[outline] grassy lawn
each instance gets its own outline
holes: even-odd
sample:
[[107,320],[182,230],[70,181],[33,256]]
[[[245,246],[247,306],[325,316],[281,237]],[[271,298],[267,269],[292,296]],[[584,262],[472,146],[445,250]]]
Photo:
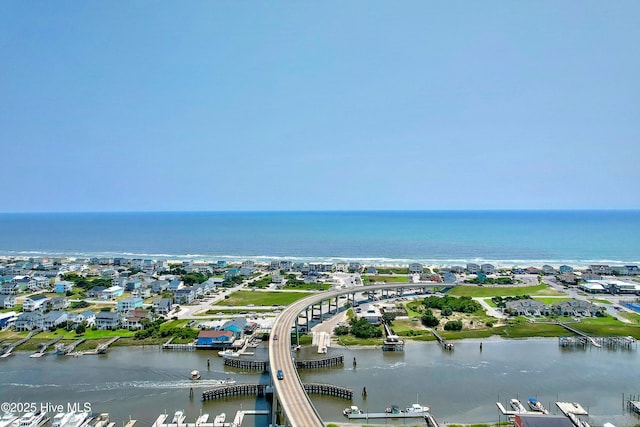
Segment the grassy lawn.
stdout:
[[234,293],[229,298],[217,303],[221,306],[248,306],[249,304],[253,304],[257,306],[265,306],[280,305],[285,306],[310,295],[310,292],[287,292],[267,291],[263,292],[259,291],[239,291]]
[[621,312],[620,315],[625,318],[633,322],[634,323],[640,323],[640,314],[624,312]]
[[401,275],[371,275],[369,276],[362,276],[363,282],[365,284],[378,282],[391,283],[408,283],[408,277]]
[[532,295],[543,296],[550,296],[557,295],[561,296],[566,294],[557,291],[543,284],[539,285],[522,287],[502,286],[485,286],[481,287],[475,286],[457,286],[447,292],[447,295],[456,296],[483,297],[504,296]]
[[551,305],[558,302],[567,301],[571,299],[572,298],[564,297],[560,298],[548,297],[533,297],[534,300],[539,301],[546,305]]
[[220,308],[208,310],[207,311],[195,313],[195,315],[200,316],[205,316],[218,315],[219,312],[225,315],[230,314],[238,314],[242,313],[246,314],[254,312],[257,314],[260,313],[270,313],[273,311],[271,308],[265,309],[267,308],[259,308],[255,309],[251,307],[247,309],[240,309],[220,307]]
[[379,274],[385,275],[392,274],[396,274],[407,275],[408,273],[408,267],[393,267],[389,268],[377,268],[378,275]]
[[287,284],[281,289],[286,289],[293,290],[291,289],[300,290],[308,290],[306,291],[320,290],[324,291],[329,289],[332,285],[329,283],[313,283],[309,284],[295,284],[293,285]]
[[608,304],[612,304],[612,302],[608,300],[602,299],[590,299],[589,301],[593,303]]
[[493,302],[491,298],[483,298],[484,302],[491,307],[496,308],[497,308],[497,305]]

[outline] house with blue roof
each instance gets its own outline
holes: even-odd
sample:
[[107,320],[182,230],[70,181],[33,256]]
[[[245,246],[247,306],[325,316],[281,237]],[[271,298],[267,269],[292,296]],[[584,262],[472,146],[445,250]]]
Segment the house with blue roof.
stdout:
[[35,295],[25,298],[23,304],[23,311],[28,312],[39,311],[43,311],[46,307],[47,301],[50,299],[46,296],[41,294],[39,295]]
[[229,331],[219,330],[201,330],[197,338],[197,346],[217,348],[225,348],[229,347],[233,344],[234,340],[234,336],[233,332]]
[[74,284],[73,282],[67,281],[59,281],[55,283],[55,292],[58,293],[65,293],[69,291],[72,291]]
[[117,302],[117,306],[116,311],[119,312],[127,312],[133,310],[137,308],[141,308],[143,304],[142,298],[136,297],[130,297],[121,300]]
[[235,339],[241,339],[244,335],[245,329],[247,328],[248,324],[245,318],[238,317],[228,321],[223,325],[221,329],[225,331],[229,331],[233,332]]
[[52,311],[44,315],[43,319],[42,328],[49,330],[54,330],[58,328],[58,326],[67,321],[69,315],[65,312],[59,311]]
[[28,312],[26,313],[22,313],[15,319],[14,323],[14,327],[16,331],[30,331],[38,328],[42,328],[44,315],[39,312]]

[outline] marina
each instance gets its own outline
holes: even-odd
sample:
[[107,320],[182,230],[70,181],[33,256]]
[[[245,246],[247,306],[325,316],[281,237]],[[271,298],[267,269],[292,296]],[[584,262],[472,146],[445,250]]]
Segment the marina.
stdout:
[[349,419],[382,419],[405,418],[424,418],[430,415],[430,408],[416,403],[411,406],[403,409],[396,405],[386,408],[384,412],[366,412],[354,405],[344,409],[342,414]]

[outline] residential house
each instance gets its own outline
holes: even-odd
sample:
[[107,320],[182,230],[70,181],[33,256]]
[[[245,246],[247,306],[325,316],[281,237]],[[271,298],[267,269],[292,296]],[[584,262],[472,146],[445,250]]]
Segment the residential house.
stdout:
[[363,266],[358,262],[350,262],[349,265],[349,269],[348,267],[349,272],[356,273],[360,273],[362,270]]
[[487,263],[485,263],[480,266],[481,273],[482,272],[487,275],[496,273],[495,272],[495,267],[493,264]]
[[605,265],[595,264],[589,266],[588,269],[591,273],[601,275],[610,275],[611,273],[611,269],[609,265]]
[[578,316],[591,317],[595,316],[599,312],[603,312],[603,308],[595,305],[588,301],[583,300],[571,299],[572,300],[563,301],[552,304],[552,310],[557,314],[563,316]]
[[17,284],[10,282],[4,282],[0,287],[0,294],[5,295],[17,295],[19,292],[19,288]]
[[169,284],[167,288],[168,291],[170,292],[174,292],[181,289],[185,286],[183,281],[179,280],[172,280]]
[[337,262],[335,266],[335,271],[338,272],[348,272],[349,270],[349,264],[345,262]]
[[171,311],[172,307],[172,300],[168,298],[162,298],[155,300],[153,303],[153,308],[155,313],[161,315],[166,315]]
[[186,288],[179,289],[174,292],[174,302],[177,304],[188,304],[192,302],[196,299],[196,293],[194,287],[184,287]]
[[75,314],[71,319],[71,315],[69,319],[70,320],[77,324],[84,323],[89,327],[95,325],[96,315],[94,312],[89,310],[81,313]]
[[557,276],[558,280],[563,283],[567,285],[575,285],[578,281],[578,276],[572,273],[564,273]]
[[542,273],[545,275],[554,275],[556,272],[555,268],[553,266],[549,265],[543,265],[542,268]]
[[309,263],[309,266],[310,272],[332,272],[333,270],[333,263],[325,262],[311,262],[313,263]]
[[130,329],[144,329],[143,319],[153,320],[150,312],[140,308],[136,308],[136,309],[129,311],[125,316],[123,320],[123,328]]
[[409,274],[421,274],[423,271],[423,265],[420,263],[410,263],[409,266],[408,270]]
[[234,268],[227,269],[224,274],[224,278],[225,280],[230,279],[234,277],[239,275],[239,270]]
[[107,300],[111,300],[115,299],[123,294],[124,290],[121,286],[112,286],[103,290],[100,295],[100,299]]
[[550,314],[550,310],[548,306],[541,302],[531,299],[525,299],[521,300],[507,301],[506,304],[506,308],[508,312],[514,315],[533,316],[544,316]]
[[16,312],[10,311],[12,312],[6,312],[0,313],[0,330],[8,328],[10,328],[13,326],[16,319]]
[[511,268],[511,270],[512,274],[516,275],[517,274],[525,274],[525,270],[521,267],[519,267],[515,266]]
[[127,292],[132,292],[135,290],[139,289],[141,286],[141,281],[137,280],[128,280],[125,284],[123,289]]
[[269,270],[273,271],[274,270],[279,270],[280,268],[280,261],[278,260],[273,260],[270,262],[269,269]]
[[143,303],[142,298],[136,297],[130,297],[121,300],[117,302],[116,312],[127,312],[134,309],[142,307]]
[[89,289],[86,293],[88,298],[94,298],[96,299],[101,297],[103,291],[107,289],[106,287],[102,286],[94,286],[93,288]]
[[151,283],[151,290],[153,293],[160,294],[166,290],[168,288],[169,282],[165,280],[156,280]]
[[47,301],[50,299],[44,295],[36,295],[25,298],[23,304],[23,311],[27,312],[40,311],[44,311],[46,307]]
[[465,268],[462,266],[451,266],[450,268],[449,266],[449,271],[455,274],[462,274],[465,272]]
[[151,297],[152,293],[151,288],[147,287],[143,287],[136,289],[131,292],[131,293],[133,297],[137,297],[145,299]]
[[526,274],[530,274],[537,275],[541,273],[541,270],[535,267],[531,266],[524,269]]
[[219,268],[226,268],[227,264],[226,261],[222,260],[220,260],[216,262],[216,267]]
[[574,271],[573,267],[566,265],[561,265],[559,268],[559,273],[561,274],[565,274],[569,273],[570,274],[574,273]]
[[629,275],[640,275],[640,267],[639,267],[636,265],[626,265],[625,268],[626,266]]
[[238,317],[228,321],[224,324],[221,329],[225,331],[231,331],[234,335],[234,339],[242,339],[244,335],[246,329],[248,325],[248,323],[245,318]]
[[444,272],[442,275],[442,280],[443,282],[448,284],[455,283],[456,281],[456,275],[452,272]]
[[233,344],[234,340],[234,334],[232,331],[218,330],[201,330],[197,338],[197,346],[205,346],[215,348],[224,348],[229,347]]
[[64,293],[72,291],[74,284],[73,282],[67,281],[57,281],[59,282],[55,282],[55,292],[58,293]]
[[42,328],[44,315],[39,312],[28,312],[26,313],[22,313],[15,319],[14,323],[14,327],[16,331],[30,331],[38,328]]
[[241,268],[251,268],[251,269],[255,268],[255,262],[251,260],[246,260],[241,263]]
[[284,276],[279,273],[275,272],[271,274],[271,283],[278,284],[276,285],[282,284],[284,280]]
[[63,296],[59,296],[61,297],[55,297],[48,300],[46,304],[45,310],[63,310],[69,307],[70,304],[67,298]]
[[101,311],[96,314],[95,319],[95,324],[97,328],[102,330],[107,329],[118,329],[121,324],[121,314],[116,312]]
[[379,325],[381,323],[382,315],[380,311],[377,307],[373,306],[369,307],[366,312],[360,313],[361,317],[365,318],[368,322],[375,325]]
[[478,264],[474,263],[467,263],[466,268],[466,272],[469,274],[477,274],[479,271],[480,273],[480,267]]
[[368,266],[365,271],[366,271],[366,274],[376,275],[378,274],[377,270],[375,266]]
[[626,276],[630,274],[627,267],[625,266],[611,266],[610,269],[612,275],[619,276]]
[[11,308],[15,307],[16,303],[16,299],[15,295],[1,295],[0,293],[0,308],[4,309]]
[[43,329],[50,330],[54,330],[58,328],[62,324],[67,321],[68,317],[68,313],[61,311],[51,311],[44,315],[42,321],[42,325]]
[[251,267],[241,267],[238,273],[241,276],[248,277],[252,275],[254,273],[255,269]]

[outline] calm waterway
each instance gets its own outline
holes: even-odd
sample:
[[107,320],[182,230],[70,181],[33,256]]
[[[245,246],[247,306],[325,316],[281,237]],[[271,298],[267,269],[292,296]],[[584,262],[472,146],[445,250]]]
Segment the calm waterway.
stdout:
[[[569,350],[560,348],[555,339],[503,340],[483,340],[483,351],[479,350],[479,341],[457,342],[454,353],[445,352],[434,343],[409,343],[403,353],[384,353],[379,349],[355,349],[331,348],[329,354],[345,354],[345,366],[327,369],[299,371],[303,381],[335,384],[353,388],[355,396],[352,403],[370,412],[378,412],[393,404],[408,406],[416,401],[430,406],[437,421],[465,423],[498,421],[497,399],[506,404],[511,397],[519,397],[522,401],[533,396],[558,413],[553,401],[576,401],[588,409],[595,424],[611,422],[619,426],[638,424],[640,418],[624,411],[621,394],[640,393],[637,371],[640,360],[637,350],[612,351],[599,349]],[[201,402],[199,395],[216,381],[232,376],[238,383],[269,382],[269,376],[227,368],[214,351],[180,352],[163,351],[156,347],[111,349],[107,355],[74,358],[49,355],[40,359],[30,359],[26,353],[17,353],[9,358],[0,360],[0,401],[66,404],[70,402],[90,403],[94,412],[109,412],[113,420],[120,422],[132,417],[143,427],[151,424],[160,413],[184,409],[191,423],[200,412],[214,415],[224,411],[230,419],[238,409],[266,409],[264,400],[233,398],[222,401]],[[341,411],[349,402],[338,398],[311,396],[324,421],[344,421]],[[244,426],[267,426],[266,417],[245,418]],[[319,357],[311,347],[300,350],[297,357],[303,359]],[[192,382],[187,378],[191,369],[199,369],[204,377],[200,382]],[[256,358],[266,358],[265,349],[257,349]],[[366,401],[360,394],[363,386],[368,390]],[[189,388],[194,387],[194,398],[189,397]],[[405,420],[406,425],[415,425],[416,421]],[[358,362],[355,368],[352,363],[354,356]]]

